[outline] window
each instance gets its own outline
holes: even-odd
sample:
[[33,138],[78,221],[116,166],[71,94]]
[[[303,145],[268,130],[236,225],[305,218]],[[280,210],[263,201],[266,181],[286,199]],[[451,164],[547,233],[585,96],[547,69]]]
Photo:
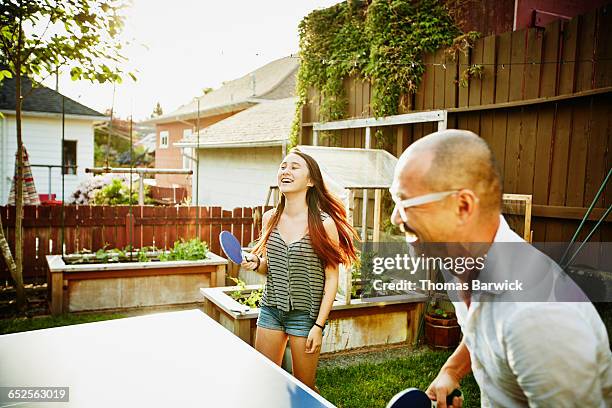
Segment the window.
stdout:
[[195,153],[195,149],[191,148],[183,148],[182,150],[183,164],[183,169],[190,170],[194,168]]
[[168,148],[169,138],[169,132],[167,131],[160,131],[159,136],[160,140],[159,143],[159,147],[162,148]]
[[64,140],[63,145],[63,174],[72,175],[77,175],[77,141]]
[[191,137],[192,135],[192,129],[190,128],[188,128],[183,130],[183,139],[186,139]]

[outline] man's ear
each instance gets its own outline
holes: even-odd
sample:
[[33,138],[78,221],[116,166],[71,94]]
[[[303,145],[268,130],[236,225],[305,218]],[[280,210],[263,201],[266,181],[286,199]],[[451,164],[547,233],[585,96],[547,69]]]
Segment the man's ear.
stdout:
[[478,204],[478,198],[472,190],[468,189],[462,189],[457,192],[456,205],[456,213],[462,223],[466,222],[474,215],[476,208]]

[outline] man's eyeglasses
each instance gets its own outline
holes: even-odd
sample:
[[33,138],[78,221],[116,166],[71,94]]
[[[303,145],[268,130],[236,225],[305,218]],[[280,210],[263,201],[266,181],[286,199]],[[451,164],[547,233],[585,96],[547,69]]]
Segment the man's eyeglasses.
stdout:
[[[405,224],[407,223],[408,219],[405,209],[442,200],[447,197],[460,191],[456,190],[449,191],[432,193],[418,196],[404,200],[400,199],[396,193],[390,189],[391,196],[393,200],[403,222]],[[403,229],[401,224],[399,229]],[[406,228],[407,224],[402,226]]]

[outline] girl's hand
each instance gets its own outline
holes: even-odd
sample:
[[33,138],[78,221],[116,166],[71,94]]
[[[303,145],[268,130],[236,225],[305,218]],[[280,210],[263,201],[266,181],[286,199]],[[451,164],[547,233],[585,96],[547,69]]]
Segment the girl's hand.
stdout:
[[243,260],[241,263],[241,267],[245,268],[246,269],[253,270],[257,269],[260,260],[258,260],[256,255],[248,253],[244,255],[247,260]]
[[305,353],[316,353],[320,352],[322,341],[322,328],[315,326],[313,326],[310,331],[306,343],[306,348]]

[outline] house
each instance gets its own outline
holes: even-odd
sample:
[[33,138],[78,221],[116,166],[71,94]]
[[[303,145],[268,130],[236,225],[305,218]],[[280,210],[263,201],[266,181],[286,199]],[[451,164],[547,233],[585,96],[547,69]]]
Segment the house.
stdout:
[[[262,102],[290,97],[294,95],[297,71],[299,63],[297,57],[289,56],[271,62],[237,79],[226,82],[219,88],[199,97],[180,107],[175,111],[141,122],[142,125],[155,125],[157,137],[155,152],[155,168],[192,169],[194,153],[193,148],[178,147],[175,143],[188,138],[198,130],[204,129],[214,124]],[[186,185],[189,189],[192,183],[183,175],[160,174],[156,176],[157,185],[163,187],[172,187],[176,185]]]
[[199,166],[197,177],[193,177],[193,202],[195,205],[197,192],[197,204],[203,206],[220,206],[227,208],[264,205],[269,187],[276,184],[276,176],[279,165],[286,153],[295,112],[296,97],[261,102],[230,117],[220,121],[200,131],[199,135],[193,134],[176,143],[176,147],[192,149],[197,153]]
[[156,133],[147,133],[146,135],[136,142],[134,143],[134,147],[136,148],[141,146],[145,149],[144,150],[150,153],[154,153],[155,152],[156,144],[156,140],[157,136]]
[[[29,93],[23,102],[22,113],[22,128],[23,142],[28,152],[35,184],[39,194],[55,194],[57,199],[62,199],[62,149],[64,153],[64,165],[69,166],[64,171],[64,189],[66,196],[70,195],[81,181],[86,178],[85,169],[94,165],[94,122],[108,119],[106,116],[63,95],[49,88],[39,85],[32,89],[32,81],[24,78],[22,82],[23,94]],[[7,202],[14,173],[15,157],[17,148],[16,125],[15,80],[5,78],[0,85],[0,111],[3,115],[0,119],[0,203],[4,204]],[[62,142],[62,99],[64,107],[64,142]]]

